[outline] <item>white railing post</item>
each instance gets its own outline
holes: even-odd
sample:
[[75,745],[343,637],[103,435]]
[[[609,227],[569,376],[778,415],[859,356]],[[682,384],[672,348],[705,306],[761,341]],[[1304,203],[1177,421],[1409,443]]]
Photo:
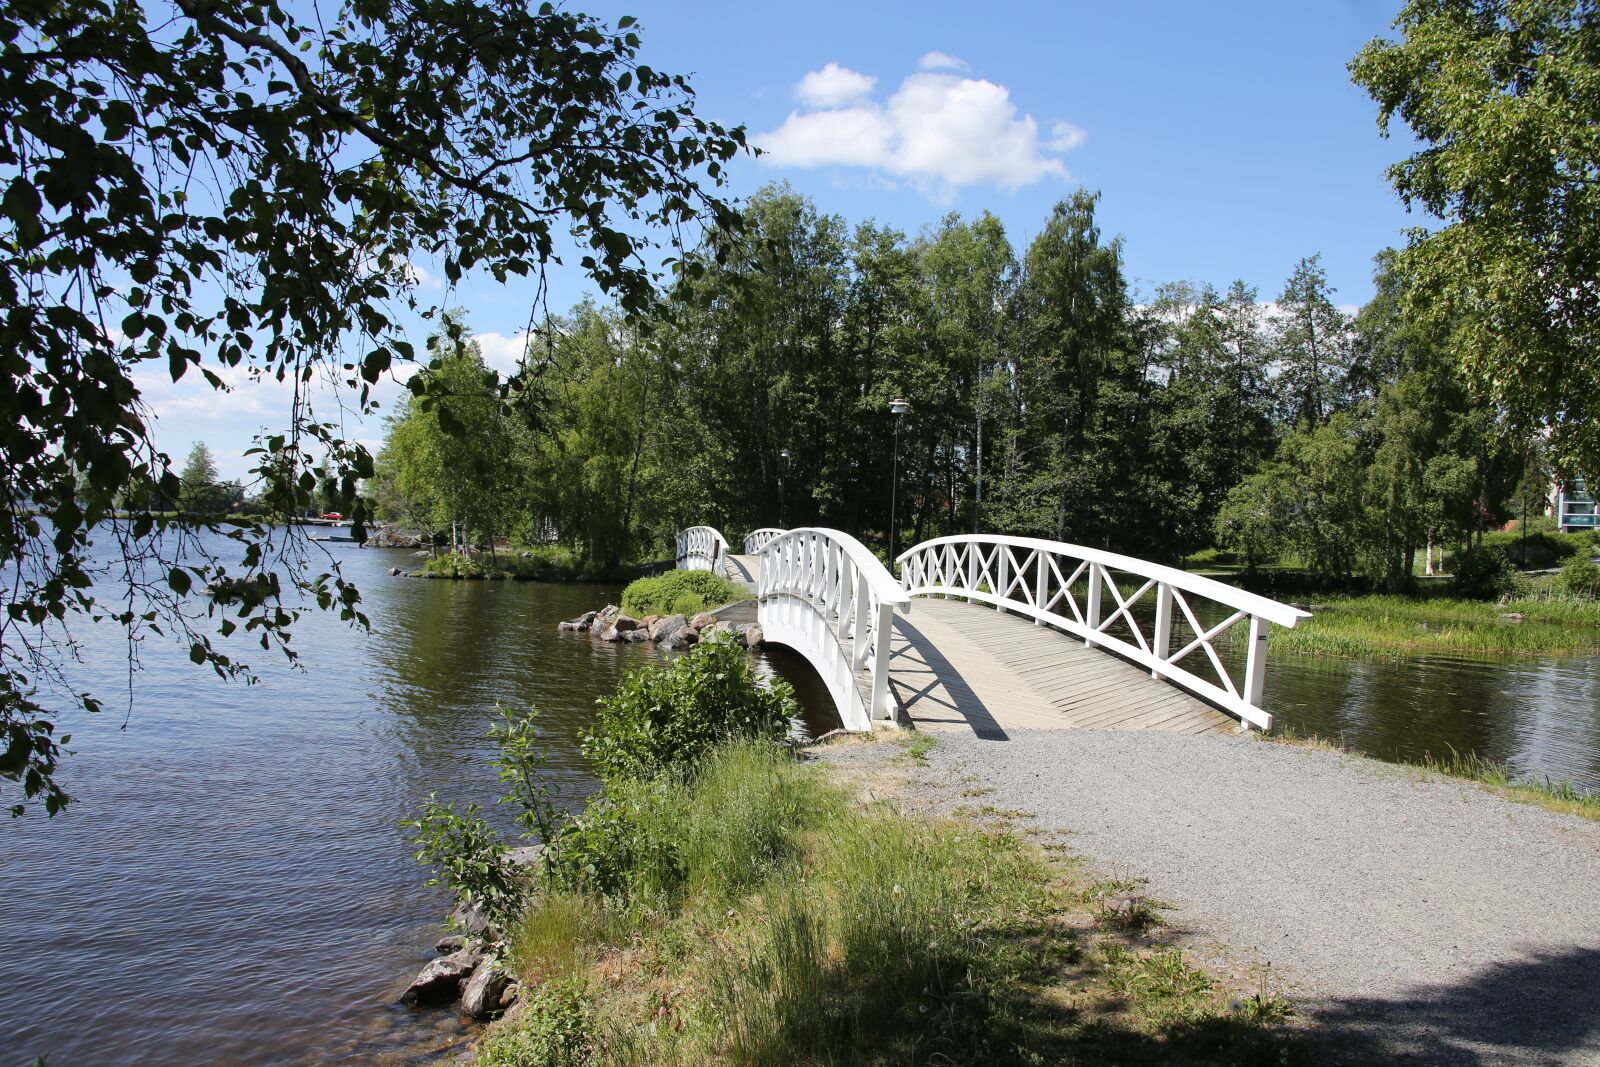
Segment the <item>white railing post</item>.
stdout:
[[888,719],[888,678],[890,662],[892,629],[894,609],[893,604],[879,603],[876,608],[871,679],[871,693],[869,715],[874,719]]
[[1040,549],[1037,553],[1037,573],[1035,598],[1039,613],[1034,614],[1034,623],[1037,627],[1043,625],[1042,613],[1045,609],[1047,601],[1047,578],[1049,562],[1049,554]]
[[[1158,661],[1165,661],[1170,653],[1172,598],[1171,587],[1164,582],[1159,582],[1157,586],[1157,595],[1153,654]],[[1152,677],[1159,677],[1159,670],[1152,668]]]
[[1243,698],[1250,705],[1259,708],[1263,694],[1268,646],[1265,620],[1255,614],[1250,616],[1249,642]]
[[999,598],[995,606],[995,611],[1004,611],[1004,602],[1007,596],[1009,581],[1009,571],[1010,555],[1009,548],[1003,545],[996,545],[996,558],[997,586],[994,590],[995,595]]
[[1089,583],[1086,608],[1087,613],[1086,620],[1088,631],[1085,635],[1084,643],[1086,647],[1093,644],[1093,636],[1098,629],[1101,611],[1101,602],[1103,571],[1099,564],[1091,562],[1088,568]]

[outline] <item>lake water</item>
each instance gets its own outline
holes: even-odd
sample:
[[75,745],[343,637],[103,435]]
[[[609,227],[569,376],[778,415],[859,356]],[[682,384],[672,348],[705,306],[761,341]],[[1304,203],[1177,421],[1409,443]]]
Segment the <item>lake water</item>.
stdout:
[[[487,802],[497,793],[483,736],[498,704],[540,706],[562,795],[577,804],[590,788],[576,738],[591,719],[594,700],[658,654],[646,646],[614,646],[555,632],[556,621],[616,599],[618,589],[592,585],[420,581],[387,577],[388,567],[413,565],[409,553],[333,546],[362,591],[373,630],[358,634],[330,616],[310,614],[295,634],[305,671],[262,658],[260,685],[225,684],[189,664],[185,650],[149,644],[131,717],[108,698],[105,714],[64,724],[74,738],[64,777],[79,802],[54,820],[35,813],[0,825],[0,890],[8,951],[0,954],[0,1067],[19,1067],[48,1052],[51,1065],[419,1063],[462,1043],[464,1032],[449,1008],[415,1013],[395,1003],[406,981],[429,957],[447,903],[439,890],[425,890],[399,820],[419,809],[429,795]],[[1281,722],[1395,759],[1455,748],[1508,762],[1518,770],[1600,787],[1600,667],[1594,660],[1507,663],[1437,660],[1362,665],[1279,655],[1271,663],[1266,701]],[[102,698],[126,686],[126,648],[107,630],[89,636],[87,671]],[[804,667],[784,659],[776,667],[804,683]],[[801,697],[814,710],[823,699],[812,688]]]
[[0,954],[0,1067],[20,1067],[47,1053],[50,1065],[412,1063],[460,1043],[464,1032],[449,1008],[417,1013],[395,1003],[408,978],[430,958],[447,902],[441,890],[427,890],[399,822],[437,790],[442,798],[490,802],[497,792],[484,735],[498,705],[539,707],[551,741],[551,771],[571,804],[591,788],[577,742],[599,696],[612,691],[624,673],[659,658],[650,645],[618,646],[555,632],[557,621],[618,599],[619,588],[593,585],[427,581],[387,577],[388,567],[416,565],[409,552],[332,546],[360,588],[373,629],[361,635],[330,615],[311,612],[294,633],[306,669],[294,671],[257,649],[258,685],[224,683],[189,663],[186,650],[149,642],[131,716],[111,697],[126,686],[126,644],[89,627],[86,673],[108,710],[61,723],[73,736],[64,779],[78,801],[52,820],[39,813],[0,822],[0,887],[7,950]]

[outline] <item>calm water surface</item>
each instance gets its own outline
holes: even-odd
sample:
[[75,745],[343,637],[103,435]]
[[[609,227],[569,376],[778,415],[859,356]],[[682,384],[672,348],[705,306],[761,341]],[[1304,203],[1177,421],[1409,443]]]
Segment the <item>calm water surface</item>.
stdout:
[[[192,667],[182,649],[148,646],[132,716],[117,710],[75,721],[66,777],[79,802],[53,821],[36,814],[0,826],[0,888],[7,948],[0,956],[0,1067],[19,1067],[48,1052],[51,1065],[422,1063],[464,1039],[451,1008],[412,1013],[395,1002],[406,981],[429,957],[447,901],[438,890],[425,890],[399,823],[436,791],[446,799],[490,801],[496,791],[483,736],[498,703],[541,707],[564,798],[575,805],[591,788],[576,742],[597,697],[659,654],[644,646],[615,646],[555,633],[555,622],[617,598],[615,588],[525,583],[459,583],[388,578],[387,567],[413,563],[406,552],[334,547],[361,586],[373,631],[361,635],[328,616],[310,615],[296,632],[306,669],[294,672],[260,655],[261,685],[226,684]],[[1451,747],[1507,762],[1518,771],[1600,787],[1600,662],[1444,660],[1362,663],[1280,655],[1271,661],[1266,703],[1282,722],[1387,758],[1412,758]],[[87,667],[105,698],[126,684],[125,648],[107,631],[93,635]],[[805,667],[786,659],[777,668],[804,684]],[[813,710],[826,702],[814,689],[801,698]]]
[[[0,821],[0,888],[7,950],[0,954],[0,1067],[20,1067],[47,1053],[51,1065],[423,1063],[464,1037],[451,1008],[415,1013],[395,1003],[408,978],[429,958],[447,902],[441,890],[426,890],[399,823],[436,790],[443,799],[490,801],[497,792],[483,736],[497,705],[538,705],[551,739],[552,769],[569,804],[580,802],[592,786],[576,743],[598,696],[611,692],[624,672],[658,659],[650,646],[616,646],[556,632],[556,622],[617,599],[618,588],[593,585],[424,581],[387,577],[388,567],[415,565],[407,552],[334,546],[348,575],[359,582],[373,630],[357,634],[332,616],[312,612],[295,632],[306,670],[294,672],[257,650],[260,685],[225,683],[191,665],[184,650],[149,643],[131,717],[110,698],[105,713],[62,724],[73,735],[65,780],[78,801],[62,816]],[[126,646],[92,631],[86,673],[102,698],[126,689]]]

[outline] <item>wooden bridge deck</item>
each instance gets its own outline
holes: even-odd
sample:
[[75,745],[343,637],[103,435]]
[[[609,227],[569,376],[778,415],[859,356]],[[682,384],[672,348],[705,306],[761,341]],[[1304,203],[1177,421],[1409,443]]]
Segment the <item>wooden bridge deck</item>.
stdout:
[[969,730],[980,737],[1004,740],[1013,729],[1076,728],[1108,730],[1151,730],[1197,734],[1237,730],[1240,722],[1170,684],[1152,678],[1147,671],[1060,632],[1004,612],[962,601],[918,598],[908,615],[897,615],[891,653],[890,688],[902,710],[917,727],[933,730]]

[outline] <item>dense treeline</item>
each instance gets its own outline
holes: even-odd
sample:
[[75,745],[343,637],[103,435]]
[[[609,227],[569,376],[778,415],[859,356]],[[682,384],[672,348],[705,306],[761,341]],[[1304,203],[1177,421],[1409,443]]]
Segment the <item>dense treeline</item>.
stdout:
[[597,566],[662,555],[675,529],[704,521],[733,534],[764,525],[828,524],[886,546],[896,425],[889,401],[901,395],[912,403],[899,428],[900,543],[969,529],[1044,536],[1172,562],[1215,544],[1252,566],[1287,555],[1337,583],[1365,573],[1392,587],[1408,583],[1420,552],[1460,544],[1506,514],[1538,455],[1473,400],[1443,344],[1402,312],[1405,283],[1388,255],[1377,260],[1377,295],[1355,316],[1341,310],[1315,255],[1298,263],[1278,294],[1179,281],[1137,294],[1125,276],[1120,242],[1100,232],[1096,195],[1081,191],[1060,202],[1027,248],[1015,249],[997,218],[949,216],[919,236],[822,213],[786,186],[772,186],[747,202],[741,227],[719,231],[687,261],[654,315],[633,320],[588,302],[546,325],[551,348],[539,410],[511,412],[474,384],[487,378],[481,355],[458,319],[433,341],[432,386],[392,420],[375,487],[383,516],[482,544],[560,542]]

